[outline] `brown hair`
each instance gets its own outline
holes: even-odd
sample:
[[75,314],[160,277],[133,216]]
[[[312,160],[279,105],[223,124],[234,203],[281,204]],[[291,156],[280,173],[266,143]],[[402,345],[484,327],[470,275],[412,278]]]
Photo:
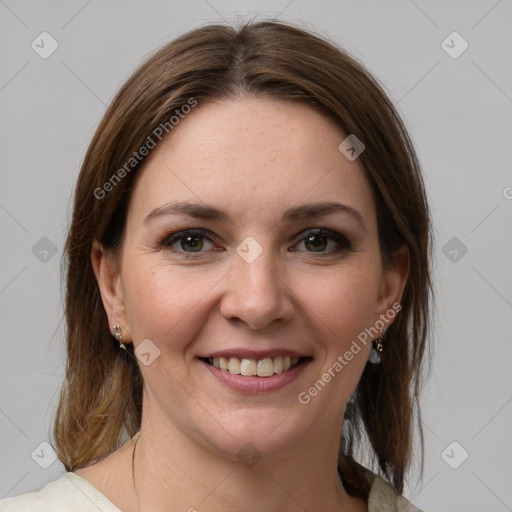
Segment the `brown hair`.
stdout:
[[58,456],[68,471],[87,466],[112,452],[140,429],[142,402],[142,378],[130,343],[128,353],[120,349],[112,337],[91,263],[91,249],[94,238],[115,252],[121,247],[130,193],[143,163],[130,160],[156,130],[186,103],[253,95],[304,102],[335,121],[346,134],[355,134],[367,147],[360,157],[375,194],[382,263],[386,269],[393,264],[393,253],[405,244],[410,252],[410,271],[402,299],[402,310],[388,330],[381,365],[368,364],[345,413],[348,429],[340,446],[339,469],[348,493],[367,498],[370,485],[364,467],[356,461],[356,449],[361,449],[363,430],[368,440],[365,453],[376,469],[401,494],[406,471],[412,462],[415,419],[419,430],[420,458],[423,462],[423,436],[418,403],[427,345],[432,287],[430,275],[431,225],[427,202],[417,157],[399,115],[377,81],[353,58],[323,39],[301,29],[273,21],[249,23],[236,30],[228,26],[212,25],[193,30],[161,48],[132,74],[109,106],[90,144],[77,182],[72,222],[65,247],[66,283],[67,362],[66,375],[53,430]]

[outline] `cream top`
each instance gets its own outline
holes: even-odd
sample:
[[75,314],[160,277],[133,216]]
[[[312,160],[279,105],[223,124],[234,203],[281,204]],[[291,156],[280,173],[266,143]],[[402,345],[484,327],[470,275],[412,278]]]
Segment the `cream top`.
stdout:
[[[0,512],[118,512],[122,512],[88,481],[72,472],[67,472],[58,479],[48,483],[38,491],[0,500]],[[376,476],[371,487],[368,503],[368,512],[423,512],[403,497],[396,494],[380,477]]]

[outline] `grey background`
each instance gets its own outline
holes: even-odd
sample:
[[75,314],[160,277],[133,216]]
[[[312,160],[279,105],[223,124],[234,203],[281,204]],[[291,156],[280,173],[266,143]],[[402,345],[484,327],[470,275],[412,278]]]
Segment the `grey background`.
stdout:
[[[426,444],[426,467],[423,482],[413,473],[405,495],[426,511],[512,511],[512,441],[511,333],[512,329],[512,143],[512,4],[511,0],[453,1],[266,1],[192,0],[184,4],[170,1],[30,1],[0,0],[0,98],[1,118],[0,224],[1,228],[0,279],[1,350],[0,367],[0,498],[32,491],[63,474],[64,469],[58,460],[43,470],[52,460],[49,448],[39,444],[49,439],[59,386],[63,380],[62,305],[59,263],[68,222],[71,192],[87,146],[107,104],[130,73],[148,53],[180,34],[203,23],[278,16],[280,20],[300,23],[333,39],[362,61],[383,82],[409,128],[423,166],[435,224],[437,302],[434,368],[423,397]],[[42,31],[48,31],[60,46],[48,59],[42,59],[30,46]],[[467,50],[454,60],[440,44],[455,30],[470,44]],[[447,40],[453,51],[461,48],[461,40]],[[470,455],[462,464],[464,449]]]

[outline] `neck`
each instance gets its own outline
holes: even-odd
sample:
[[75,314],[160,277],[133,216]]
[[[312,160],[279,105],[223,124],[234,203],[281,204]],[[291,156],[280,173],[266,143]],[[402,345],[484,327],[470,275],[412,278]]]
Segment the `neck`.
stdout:
[[207,508],[211,512],[241,509],[241,504],[246,512],[266,510],[284,512],[301,510],[337,510],[342,511],[367,510],[361,501],[348,496],[337,473],[337,450],[340,437],[340,428],[333,428],[331,432],[323,432],[304,440],[300,450],[294,450],[292,454],[260,454],[248,447],[249,458],[243,462],[222,456],[178,430],[149,421],[143,417],[140,433],[135,437],[133,465],[134,489],[139,512],[149,510],[156,512],[172,509],[193,511]]

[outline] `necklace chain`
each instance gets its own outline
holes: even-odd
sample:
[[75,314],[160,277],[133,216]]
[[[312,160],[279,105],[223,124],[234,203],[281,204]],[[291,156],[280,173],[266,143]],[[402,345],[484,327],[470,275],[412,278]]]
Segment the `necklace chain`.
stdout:
[[133,452],[132,453],[132,476],[134,489],[136,494],[138,510],[140,510],[140,506],[138,500],[138,495],[135,483],[134,465],[135,461],[135,453],[137,445],[139,439],[139,435],[137,433],[137,438],[134,444]]

